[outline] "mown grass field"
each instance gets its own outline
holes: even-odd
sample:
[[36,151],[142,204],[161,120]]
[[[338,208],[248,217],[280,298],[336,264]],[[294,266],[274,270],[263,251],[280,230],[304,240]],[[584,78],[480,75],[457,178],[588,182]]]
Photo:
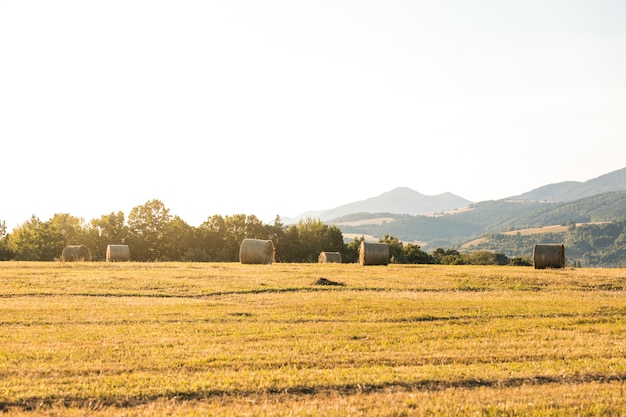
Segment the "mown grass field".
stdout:
[[[510,415],[601,416],[626,415],[626,269],[535,270],[528,267],[501,267],[397,265],[364,267],[352,264],[286,264],[260,265],[185,263],[40,263],[0,262],[0,412],[4,415],[126,415],[296,415],[343,416]],[[344,285],[318,285],[320,277]]]

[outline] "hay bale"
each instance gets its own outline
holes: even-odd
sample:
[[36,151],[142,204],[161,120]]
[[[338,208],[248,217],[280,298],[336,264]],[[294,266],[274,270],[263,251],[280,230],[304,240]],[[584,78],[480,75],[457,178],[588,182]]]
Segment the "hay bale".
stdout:
[[564,268],[566,263],[565,254],[565,248],[563,244],[536,244],[533,249],[533,260],[535,269],[556,268]]
[[108,245],[106,252],[106,261],[111,262],[115,262],[130,261],[130,251],[128,245]]
[[65,262],[66,261],[91,261],[92,258],[89,250],[86,246],[82,245],[67,245],[63,250],[61,256],[61,261]]
[[272,240],[250,239],[244,239],[240,245],[239,258],[241,264],[271,264],[274,260],[274,246]]
[[362,241],[359,250],[359,261],[361,265],[388,265],[389,261],[389,245],[386,243],[374,243]]
[[338,252],[328,252],[322,251],[318,257],[318,263],[340,263],[342,262],[342,258],[340,253]]

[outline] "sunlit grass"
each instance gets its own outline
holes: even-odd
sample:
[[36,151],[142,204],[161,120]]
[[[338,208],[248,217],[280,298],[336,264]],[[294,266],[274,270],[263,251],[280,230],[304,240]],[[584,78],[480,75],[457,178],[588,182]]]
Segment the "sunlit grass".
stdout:
[[[626,371],[626,271],[618,269],[535,270],[531,268],[455,266],[407,266],[367,267],[332,264],[282,264],[264,265],[168,263],[32,263],[6,262],[0,264],[0,407],[9,415],[150,415],[159,414],[182,415],[433,415],[617,415],[626,413],[625,385]],[[322,277],[345,285],[324,287],[314,283]]]

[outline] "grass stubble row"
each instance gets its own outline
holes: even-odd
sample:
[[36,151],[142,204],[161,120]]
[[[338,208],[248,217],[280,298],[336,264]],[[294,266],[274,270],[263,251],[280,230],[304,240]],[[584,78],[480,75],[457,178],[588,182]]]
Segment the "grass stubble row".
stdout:
[[[626,415],[626,269],[584,269],[536,270],[526,267],[504,267],[397,265],[365,267],[351,264],[294,264],[246,265],[231,263],[0,263],[0,411],[5,415],[408,415]],[[343,285],[316,285],[320,278]]]

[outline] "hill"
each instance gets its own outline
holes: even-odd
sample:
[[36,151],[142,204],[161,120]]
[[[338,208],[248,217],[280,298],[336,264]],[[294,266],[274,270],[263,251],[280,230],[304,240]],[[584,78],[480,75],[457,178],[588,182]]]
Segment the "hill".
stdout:
[[329,210],[303,213],[294,219],[285,219],[286,223],[294,222],[307,217],[316,217],[323,221],[327,221],[355,213],[383,213],[385,212],[397,214],[418,215],[442,212],[467,206],[472,202],[451,193],[445,193],[433,196],[429,196],[425,195],[406,187],[398,187],[381,195],[363,200],[350,203]]
[[[547,185],[520,195],[500,200],[473,203],[449,193],[433,196],[426,196],[408,188],[397,188],[379,196],[341,206],[334,209],[316,213],[321,220],[339,227],[344,235],[381,237],[390,235],[407,242],[423,242],[421,246],[428,251],[438,248],[463,248],[464,244],[479,239],[480,244],[472,248],[493,250],[515,255],[523,247],[523,254],[527,255],[531,242],[537,239],[537,235],[525,234],[520,238],[515,231],[532,228],[568,225],[565,232],[562,227],[548,229],[553,233],[544,233],[541,237],[560,242],[572,232],[568,228],[576,224],[590,224],[586,229],[589,237],[576,237],[581,242],[573,253],[588,260],[602,258],[597,255],[596,250],[601,240],[590,236],[596,233],[606,233],[593,228],[593,224],[621,222],[626,218],[626,167],[584,182],[569,181]],[[624,239],[615,237],[615,247],[604,248],[604,253],[621,253],[620,245]],[[610,264],[622,263],[622,254],[611,257]],[[516,245],[507,244],[506,240],[516,240]],[[513,235],[505,233],[514,231]]]
[[[504,200],[483,202],[470,205],[467,210],[433,216],[398,215],[390,213],[356,213],[332,220],[344,233],[380,236],[388,234],[406,241],[423,241],[425,248],[446,247],[459,247],[464,243],[490,233],[499,233],[514,230],[572,223],[607,222],[626,219],[626,191],[606,193],[566,203],[546,203],[527,201]],[[386,220],[379,222],[371,221],[378,218]]]
[[546,185],[517,196],[510,197],[510,199],[537,201],[546,201],[563,202],[572,201],[591,196],[607,192],[626,190],[626,167],[584,182],[569,181],[553,184]]

